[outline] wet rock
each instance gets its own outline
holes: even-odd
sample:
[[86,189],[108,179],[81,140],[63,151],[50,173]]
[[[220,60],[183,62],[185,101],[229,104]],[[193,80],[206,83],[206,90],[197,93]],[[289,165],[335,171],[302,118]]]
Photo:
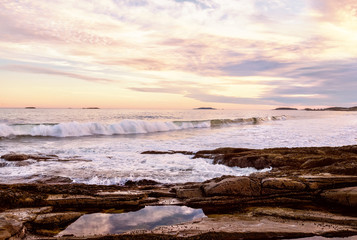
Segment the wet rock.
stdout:
[[11,153],[10,154],[6,154],[1,156],[1,158],[6,160],[9,161],[22,161],[26,160],[30,158],[30,155],[23,154],[19,154]]
[[145,151],[140,154],[159,154],[157,155],[162,154],[177,154],[190,155],[194,155],[194,153],[190,151],[174,151],[170,150],[172,151]]
[[[197,152],[193,157],[193,159],[198,158],[208,158],[213,159],[218,156],[232,155],[233,157],[235,153],[236,154],[243,152],[247,152],[252,151],[251,149],[241,148],[217,148],[219,149],[209,150],[202,150]],[[223,162],[222,164],[224,164]]]
[[247,177],[229,177],[231,178],[226,178],[222,180],[214,180],[206,182],[203,186],[203,189],[206,196],[223,196],[221,195],[230,196],[259,196],[261,192],[260,180]]
[[135,181],[129,180],[124,184],[127,186],[140,186],[157,185],[161,183],[158,182],[153,180],[143,179],[141,180]]
[[325,191],[321,194],[322,197],[328,201],[340,204],[346,206],[356,209],[357,207],[357,186],[353,187],[343,188],[329,190]]

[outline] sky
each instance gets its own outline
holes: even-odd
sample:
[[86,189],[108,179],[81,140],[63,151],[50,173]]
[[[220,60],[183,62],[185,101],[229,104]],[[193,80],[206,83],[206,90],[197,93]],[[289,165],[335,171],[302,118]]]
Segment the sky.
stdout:
[[195,107],[213,107],[231,109],[266,109],[283,106],[301,107],[342,106],[357,106],[357,0],[351,0],[129,0],[49,0],[0,0],[0,107],[72,107],[189,109]]

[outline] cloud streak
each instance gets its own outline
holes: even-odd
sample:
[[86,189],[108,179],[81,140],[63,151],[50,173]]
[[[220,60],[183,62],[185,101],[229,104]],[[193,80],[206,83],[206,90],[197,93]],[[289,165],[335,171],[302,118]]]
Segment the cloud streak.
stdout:
[[117,82],[111,79],[103,78],[92,77],[80,74],[73,73],[57,70],[40,67],[31,66],[19,65],[6,65],[0,67],[1,71],[2,70],[17,72],[23,72],[35,74],[40,74],[53,75],[66,77],[83,80],[91,82],[108,83],[110,83]]

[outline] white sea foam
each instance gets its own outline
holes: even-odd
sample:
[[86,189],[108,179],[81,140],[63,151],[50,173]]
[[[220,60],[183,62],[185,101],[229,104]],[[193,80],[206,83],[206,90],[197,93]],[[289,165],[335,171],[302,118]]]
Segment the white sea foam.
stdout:
[[27,136],[31,136],[35,137],[39,136],[46,137],[76,137],[98,135],[116,135],[139,134],[174,131],[187,129],[229,126],[236,124],[256,124],[264,121],[279,120],[285,120],[284,116],[261,117],[230,119],[218,119],[194,121],[157,121],[133,120],[125,119],[118,123],[109,124],[96,122],[66,122],[55,124],[15,124],[11,125],[7,124],[0,124],[0,137]]
[[55,124],[30,124],[14,125],[0,124],[0,137],[19,136],[36,136],[59,137],[75,137],[97,135],[110,135],[133,134],[141,134],[159,132],[164,132],[196,128],[207,128],[211,127],[210,121],[163,122],[155,122],[139,120],[124,120],[118,123],[112,124],[96,123],[98,122],[87,123],[71,122]]
[[[275,116],[276,111],[251,112],[245,113],[230,110],[202,111],[159,112],[149,111],[142,112],[134,111],[64,109],[66,110],[38,109],[32,111],[11,109],[13,110],[0,109],[0,117],[7,120],[0,123],[0,156],[12,152],[28,154],[55,154],[61,159],[82,159],[90,161],[27,161],[16,163],[11,163],[0,159],[0,183],[36,181],[44,176],[55,176],[68,177],[78,183],[95,184],[122,184],[129,180],[149,179],[167,183],[194,181],[202,181],[224,175],[248,175],[257,170],[249,169],[232,168],[222,165],[215,165],[207,159],[194,159],[189,155],[175,154],[151,155],[139,153],[150,150],[159,151],[175,150],[180,151],[194,151],[227,147],[254,148],[320,146],[339,146],[357,143],[357,112],[351,112],[308,112],[302,111],[282,112],[288,116]],[[145,134],[159,132],[161,134]]]

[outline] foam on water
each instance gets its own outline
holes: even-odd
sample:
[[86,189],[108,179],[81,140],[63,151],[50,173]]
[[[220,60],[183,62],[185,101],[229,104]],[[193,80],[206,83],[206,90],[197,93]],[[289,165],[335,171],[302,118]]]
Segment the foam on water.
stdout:
[[[119,113],[115,110],[30,110],[3,111],[0,109],[1,116],[0,131],[0,155],[12,152],[31,154],[57,155],[61,159],[66,159],[71,161],[40,161],[28,160],[17,163],[0,160],[0,183],[35,181],[48,176],[56,176],[67,177],[78,183],[95,184],[122,184],[129,180],[148,179],[164,183],[169,183],[193,181],[203,181],[224,175],[249,175],[257,170],[250,168],[232,168],[222,165],[214,165],[210,159],[194,159],[189,155],[176,154],[156,155],[144,155],[140,152],[151,150],[156,151],[194,151],[224,147],[257,148],[282,147],[322,146],[336,146],[357,144],[357,113],[335,113],[298,111],[290,113],[262,112],[246,113],[242,114],[238,111],[206,111],[166,112],[149,112]],[[75,159],[90,160],[84,162]]]
[[82,123],[76,122],[67,122],[55,124],[14,124],[10,125],[5,123],[0,124],[0,137],[28,136],[57,137],[76,137],[98,135],[116,135],[139,134],[174,131],[187,129],[216,127],[227,126],[234,124],[242,124],[251,123],[255,124],[260,122],[274,120],[280,120],[285,119],[285,116],[275,116],[271,117],[261,118],[253,117],[255,118],[223,119],[191,121],[155,121],[133,120],[125,119],[118,123],[110,124],[95,122],[86,122]]

